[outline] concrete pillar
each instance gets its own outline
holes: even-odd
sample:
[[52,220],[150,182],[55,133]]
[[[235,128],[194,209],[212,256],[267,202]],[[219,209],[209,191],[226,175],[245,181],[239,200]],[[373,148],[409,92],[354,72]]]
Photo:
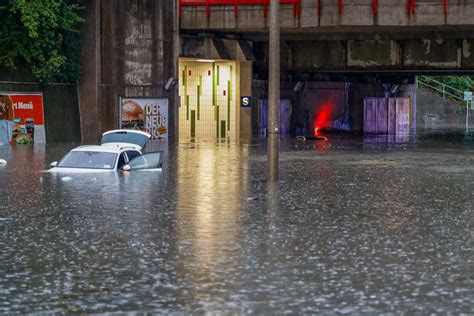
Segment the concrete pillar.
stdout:
[[[240,102],[240,97],[237,98],[238,106],[240,110],[240,136],[241,140],[246,141],[250,141],[252,137],[252,107],[241,107]],[[252,62],[245,62],[240,62],[239,73],[240,96],[252,96]]]
[[269,88],[268,117],[268,141],[267,145],[268,165],[267,171],[268,173],[268,183],[278,182],[279,140],[279,123],[280,101],[280,38],[279,15],[279,9],[280,5],[279,0],[272,0],[270,7],[269,43]]
[[[174,85],[173,90],[173,98],[170,105],[170,109],[169,114],[170,116],[169,121],[170,125],[169,128],[170,132],[169,137],[169,142],[178,143],[179,141],[179,108],[180,104],[179,89],[179,83]],[[173,13],[175,17],[174,18],[174,29],[173,27],[174,35],[174,78],[177,79],[179,78],[179,68],[180,42],[179,28],[178,5],[178,1],[174,1]]]
[[96,142],[99,134],[98,124],[101,119],[101,112],[99,109],[99,91],[98,86],[100,78],[101,65],[100,50],[100,11],[101,1],[88,0],[83,3],[85,10],[84,15],[86,22],[81,24],[80,34],[81,40],[81,63],[83,67],[83,75],[79,83],[79,106],[81,130],[81,142],[90,143]]

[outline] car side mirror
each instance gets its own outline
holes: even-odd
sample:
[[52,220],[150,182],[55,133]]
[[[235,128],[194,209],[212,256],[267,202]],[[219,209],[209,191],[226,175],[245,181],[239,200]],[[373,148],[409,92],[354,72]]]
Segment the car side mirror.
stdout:
[[123,166],[122,170],[127,172],[131,170],[132,169],[130,165],[126,164],[128,165]]
[[57,163],[59,162],[55,161],[51,163],[50,162],[50,167],[55,167],[59,164]]

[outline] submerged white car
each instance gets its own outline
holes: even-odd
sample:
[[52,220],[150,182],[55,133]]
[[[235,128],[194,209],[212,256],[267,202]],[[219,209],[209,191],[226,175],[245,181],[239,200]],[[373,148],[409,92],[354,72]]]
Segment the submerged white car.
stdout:
[[52,167],[48,172],[96,172],[142,170],[161,170],[162,166],[162,152],[152,152],[143,154],[141,151],[151,137],[151,135],[145,132],[133,130],[122,130],[106,131],[102,136],[101,145],[90,145],[80,146],[71,150],[58,162],[53,162],[49,165]]

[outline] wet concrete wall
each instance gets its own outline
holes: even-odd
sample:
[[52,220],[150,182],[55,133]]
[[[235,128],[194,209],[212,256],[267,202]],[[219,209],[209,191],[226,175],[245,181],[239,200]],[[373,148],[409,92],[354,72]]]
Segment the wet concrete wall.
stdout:
[[31,73],[26,65],[17,65],[17,70],[11,71],[0,68],[0,92],[39,92],[43,93],[43,99],[46,139],[48,143],[55,142],[76,142],[81,140],[79,111],[78,102],[78,91],[76,85],[51,84],[45,85],[41,85],[35,81],[37,80]]
[[115,0],[99,1],[87,0],[85,4],[86,12],[86,22],[81,30],[82,40],[82,59],[84,66],[84,77],[80,84],[81,98],[82,132],[84,141],[95,141],[103,131],[119,127],[119,97],[147,97],[166,98],[170,100],[169,118],[170,138],[173,138],[176,129],[175,106],[177,99],[177,91],[175,85],[168,90],[164,89],[169,78],[177,78],[177,62],[179,42],[177,24],[177,5],[175,1],[131,0]]
[[300,99],[303,107],[299,107],[297,125],[301,125],[301,117],[303,117],[308,131],[313,131],[314,128],[332,128],[334,120],[345,116],[345,83],[341,82],[306,82],[305,88],[302,92],[302,98]]
[[[298,71],[310,70],[339,70],[343,71],[352,70],[374,71],[381,70],[405,71],[422,70],[430,70],[437,71],[441,70],[466,71],[474,71],[474,39],[468,39],[461,40],[455,39],[431,39],[427,38],[394,40],[388,39],[324,40],[300,40],[296,38],[283,41],[281,49],[282,53],[281,64],[282,68]],[[268,59],[268,43],[264,41],[259,41],[254,44],[254,54],[262,65],[256,68],[265,70],[265,63]]]
[[[466,108],[465,104],[450,101],[442,98],[442,97],[425,90],[417,89],[417,129],[420,131],[425,131],[449,129],[465,129]],[[470,114],[474,113],[471,109]]]
[[[252,107],[251,112],[252,120],[252,132],[254,136],[259,135],[259,122],[260,118],[259,113],[259,101],[261,100],[268,99],[268,81],[264,80],[252,80]],[[290,100],[291,104],[293,108],[293,113],[292,117],[291,128],[293,128],[294,122],[293,120],[295,111],[300,105],[298,94],[293,89],[296,83],[285,81],[281,81],[280,86],[280,98],[283,100]]]

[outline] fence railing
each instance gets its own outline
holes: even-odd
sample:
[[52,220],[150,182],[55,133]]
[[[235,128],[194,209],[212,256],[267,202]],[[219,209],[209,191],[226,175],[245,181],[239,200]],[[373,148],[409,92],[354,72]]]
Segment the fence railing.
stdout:
[[440,96],[444,99],[449,100],[463,104],[467,103],[464,99],[464,92],[451,86],[445,84],[430,77],[426,76],[419,76],[417,82],[417,87],[423,89],[429,90]]
[[[179,0],[179,16],[181,16],[183,7],[206,7],[206,16],[210,18],[211,12],[211,6],[234,6],[234,16],[237,17],[239,10],[239,6],[252,5],[261,5],[263,8],[263,13],[266,18],[271,0]],[[293,15],[299,17],[301,13],[301,0],[279,0],[281,4],[293,5]],[[409,15],[414,15],[416,8],[415,0],[400,0],[401,2],[406,1],[406,13]],[[315,0],[315,13],[319,16],[321,15],[323,7],[321,0]],[[373,15],[377,15],[378,10],[379,0],[372,0],[372,9]],[[338,9],[338,13],[342,16],[344,7],[344,0],[333,0],[337,1]],[[443,12],[446,16],[448,12],[448,0],[436,0],[443,4]]]
[[461,105],[465,105],[466,109],[466,132],[470,131],[469,130],[469,109],[474,110],[474,103],[472,100],[467,102],[464,98],[464,91],[457,89],[427,76],[419,76],[416,81],[417,88],[428,90],[443,97],[444,99],[448,100],[453,101]]

